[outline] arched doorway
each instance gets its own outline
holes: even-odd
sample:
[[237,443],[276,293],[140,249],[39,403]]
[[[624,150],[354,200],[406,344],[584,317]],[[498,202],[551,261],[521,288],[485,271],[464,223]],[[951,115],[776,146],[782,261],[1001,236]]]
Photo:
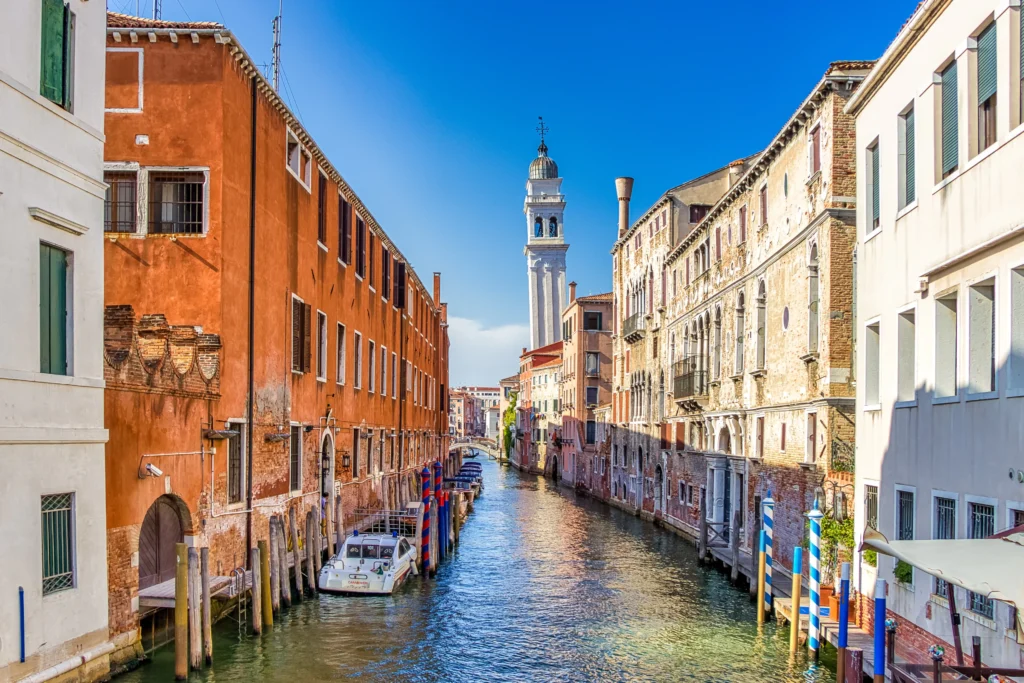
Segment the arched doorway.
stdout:
[[170,496],[162,496],[155,501],[147,512],[140,531],[139,542],[139,588],[143,589],[174,578],[176,570],[176,544],[183,542],[185,526],[183,523],[178,502]]
[[731,446],[731,436],[727,427],[722,427],[719,433],[718,446],[718,450],[723,453],[730,454],[732,453]]
[[659,464],[655,471],[655,512],[664,512],[664,476],[662,468]]

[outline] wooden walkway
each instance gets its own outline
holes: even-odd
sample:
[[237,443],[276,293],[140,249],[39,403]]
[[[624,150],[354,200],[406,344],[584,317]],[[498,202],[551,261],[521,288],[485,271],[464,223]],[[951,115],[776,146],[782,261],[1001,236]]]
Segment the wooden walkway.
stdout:
[[[175,579],[170,579],[161,583],[146,588],[139,591],[139,608],[149,607],[160,608],[175,608]],[[235,595],[234,588],[235,578],[230,576],[210,576],[210,583],[211,599],[229,599]],[[252,571],[245,571],[246,591],[252,588]]]

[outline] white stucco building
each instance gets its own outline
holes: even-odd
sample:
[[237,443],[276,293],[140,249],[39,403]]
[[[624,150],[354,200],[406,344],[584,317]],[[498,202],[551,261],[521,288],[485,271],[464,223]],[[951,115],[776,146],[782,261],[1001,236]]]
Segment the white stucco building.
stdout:
[[[75,669],[76,680],[93,680],[108,672],[108,608],[105,506],[102,344],[103,340],[103,138],[106,12],[102,2],[78,0],[23,0],[0,3],[0,251],[0,529],[4,544],[0,566],[0,680],[16,680],[61,665]],[[19,594],[23,595],[24,630],[19,625]]]
[[565,205],[557,164],[547,155],[548,149],[542,138],[537,157],[531,164],[526,189],[527,193],[524,205],[528,234],[527,244],[524,250],[527,259],[530,308],[531,350],[561,341],[561,314],[566,302],[566,255],[569,245],[565,243],[563,219]]
[[[1021,9],[1014,0],[925,0],[851,100],[846,111],[857,118],[857,318],[856,515],[857,544],[866,524],[875,526],[890,539],[981,538],[1024,523],[1024,207],[1024,138],[1022,90]],[[890,581],[888,606],[902,618],[901,628],[923,630],[949,640],[950,618],[944,587],[930,576],[885,557],[858,556],[854,577],[859,590],[872,596],[876,575]],[[1008,606],[957,589],[955,595],[967,652],[973,636],[981,636],[985,664],[1017,667],[1024,661]]]

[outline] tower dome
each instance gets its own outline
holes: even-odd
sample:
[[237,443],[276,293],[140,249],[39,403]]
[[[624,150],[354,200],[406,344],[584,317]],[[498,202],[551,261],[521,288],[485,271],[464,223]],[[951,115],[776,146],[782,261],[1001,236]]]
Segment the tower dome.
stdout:
[[556,162],[547,155],[548,149],[543,140],[538,148],[538,157],[531,162],[529,173],[529,179],[551,179],[558,178],[558,168]]

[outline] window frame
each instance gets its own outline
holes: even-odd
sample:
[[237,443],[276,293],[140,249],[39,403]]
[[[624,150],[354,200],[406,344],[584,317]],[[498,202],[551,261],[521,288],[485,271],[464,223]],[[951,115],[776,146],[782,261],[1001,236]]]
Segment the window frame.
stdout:
[[[311,156],[295,133],[290,128],[286,128],[285,166],[287,170],[307,192],[311,194],[310,172]],[[294,157],[296,168],[292,167],[293,149],[295,153]]]
[[[41,586],[41,594],[44,599],[48,596],[77,588],[77,559],[77,495],[76,491],[57,493],[40,494],[40,545],[42,562],[40,574]],[[68,571],[50,574],[46,574],[47,568],[46,554],[47,546],[47,529],[50,525],[46,524],[44,515],[53,514],[55,509],[45,510],[46,500],[52,500],[64,496],[68,496],[66,535],[62,552],[68,559],[67,567]],[[65,585],[53,585],[59,583],[52,580],[67,575],[69,582]],[[46,584],[50,580],[50,587]]]
[[340,386],[344,386],[346,382],[347,361],[346,356],[347,349],[346,326],[338,320],[336,327],[337,332],[336,347],[336,384]]
[[[139,223],[145,235],[161,235],[176,239],[205,237],[209,231],[210,221],[209,217],[210,207],[210,168],[206,166],[146,166],[140,168],[138,185],[144,183],[146,190],[144,199],[142,193],[137,193],[139,200],[143,205]],[[202,209],[201,228],[200,232],[158,231],[153,230],[154,221],[152,216],[154,203],[153,176],[163,174],[171,175],[188,173],[203,174],[202,190]],[[109,165],[105,165],[105,170],[113,170]],[[168,221],[173,225],[175,221]]]
[[326,382],[328,362],[327,355],[328,333],[328,321],[326,313],[318,309],[316,312],[317,324],[317,356],[316,379],[320,382]]
[[[983,398],[995,398],[999,392],[998,375],[998,349],[1000,343],[998,325],[998,307],[1001,303],[998,294],[999,281],[995,273],[989,273],[974,281],[967,283],[966,348],[967,357],[966,368],[967,374],[966,391],[968,400],[977,400]],[[990,385],[985,389],[976,392],[974,384],[977,379],[974,366],[976,350],[975,338],[979,331],[975,327],[975,314],[976,296],[986,297],[982,289],[991,289],[989,326],[987,330],[988,338],[987,346]]]
[[[237,429],[239,433],[236,437],[228,437],[225,470],[226,478],[225,495],[225,505],[230,509],[246,506],[248,492],[246,467],[247,463],[246,456],[246,433],[247,427],[245,419],[228,419],[225,426],[229,430]],[[238,441],[238,500],[232,500],[231,479],[231,470],[232,450],[230,442],[235,439]]]
[[354,375],[353,388],[359,390],[363,388],[362,378],[363,362],[363,355],[362,350],[363,340],[363,336],[358,330],[354,330],[353,334],[354,350]]
[[[303,434],[304,430],[303,425],[299,422],[292,421],[290,424],[289,445],[289,494],[302,494],[303,470]],[[296,434],[298,434],[297,451],[293,439]],[[293,471],[297,470],[297,476],[293,478]],[[296,482],[298,485],[297,489],[295,486]],[[291,495],[288,497],[295,497]]]
[[326,204],[327,200],[328,177],[322,168],[318,168],[317,224],[318,231],[317,236],[318,247],[328,252],[327,241],[327,208]]
[[[38,299],[39,305],[39,374],[73,377],[75,372],[74,355],[75,348],[74,307],[75,291],[74,285],[75,267],[74,252],[63,247],[46,241],[39,241]],[[51,279],[50,272],[43,273],[43,253],[52,255],[63,254],[63,311],[60,310],[60,296],[55,302],[49,285]],[[63,370],[55,369],[52,358],[53,344],[53,333],[59,330],[61,339],[57,340],[59,354],[63,361]],[[58,319],[57,324],[51,324],[55,315]],[[58,307],[51,311],[49,307],[55,303]],[[63,314],[63,324],[58,320]],[[46,266],[49,270],[49,258]],[[44,311],[48,311],[48,315],[44,316]],[[44,354],[44,344],[47,350]]]

